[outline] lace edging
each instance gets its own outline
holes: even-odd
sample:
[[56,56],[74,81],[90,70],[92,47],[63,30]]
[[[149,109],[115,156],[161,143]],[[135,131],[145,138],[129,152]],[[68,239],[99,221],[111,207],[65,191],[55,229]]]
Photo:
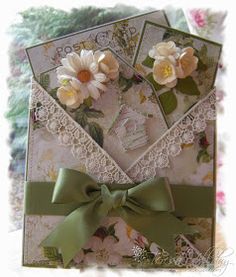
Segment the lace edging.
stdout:
[[216,106],[215,108],[216,100],[215,89],[213,89],[205,98],[201,100],[182,118],[178,121],[158,140],[148,148],[146,152],[142,155],[126,170],[126,174],[136,182],[145,180],[152,177],[155,177],[157,168],[165,168],[169,166],[170,157],[175,157],[181,153],[183,144],[188,144],[193,143],[196,134],[205,130],[207,126],[207,121],[211,120],[215,120],[216,116]]
[[60,144],[71,148],[72,155],[83,163],[85,164],[87,172],[95,176],[99,182],[120,183],[124,184],[127,183],[132,183],[132,181],[110,156],[90,137],[78,123],[74,121],[44,89],[34,80],[32,80],[32,92],[30,104],[30,108],[35,110],[35,115],[36,119],[44,124],[49,133],[56,135]]

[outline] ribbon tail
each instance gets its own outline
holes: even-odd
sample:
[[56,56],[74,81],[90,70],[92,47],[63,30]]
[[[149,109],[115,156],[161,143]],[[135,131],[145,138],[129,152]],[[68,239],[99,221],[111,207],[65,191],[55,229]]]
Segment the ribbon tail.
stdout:
[[174,257],[176,253],[174,240],[175,236],[182,234],[194,234],[198,232],[198,231],[188,225],[177,218],[169,212],[158,212],[154,214],[146,215],[142,215],[133,213],[126,210],[122,215],[122,217],[126,222],[129,225],[139,232],[151,241],[156,243],[160,247],[168,252],[170,256]]
[[87,242],[95,232],[99,226],[101,220],[103,216],[98,214],[95,210],[95,203],[89,203],[75,210],[66,217],[64,221],[60,224],[50,233],[48,237],[42,241],[40,245],[44,247],[56,247],[61,253],[64,267],[68,266],[69,263]]

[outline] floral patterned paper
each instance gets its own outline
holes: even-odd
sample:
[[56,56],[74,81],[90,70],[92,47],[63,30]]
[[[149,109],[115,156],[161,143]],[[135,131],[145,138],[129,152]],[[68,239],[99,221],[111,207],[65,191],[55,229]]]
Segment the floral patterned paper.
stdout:
[[[187,223],[198,226],[200,233],[200,237],[176,237],[176,251],[181,261],[178,265],[172,261],[166,252],[161,249],[154,243],[148,240],[129,226],[120,218],[106,218],[91,239],[76,256],[69,266],[74,267],[83,267],[95,265],[99,266],[134,267],[188,267],[192,260],[200,261],[206,266],[207,262],[202,255],[212,244],[212,233],[213,223],[212,219],[198,219],[184,218]],[[99,165],[90,153],[88,157],[80,148],[73,147],[73,151],[77,151],[74,157],[68,149],[70,142],[65,133],[61,132],[64,127],[63,122],[56,126],[53,122],[48,121],[48,115],[40,104],[31,108],[27,174],[27,180],[36,180],[55,181],[60,167],[73,168],[85,172],[95,172]],[[168,176],[170,182],[177,185],[184,183],[191,185],[199,185],[214,186],[214,173],[215,145],[214,136],[215,128],[214,123],[209,121],[202,132],[191,139],[191,143],[182,144],[177,156],[173,155],[170,160],[170,167],[160,168],[156,172],[154,168],[149,169],[160,176]],[[42,249],[39,244],[64,217],[54,216],[25,216],[24,252],[24,265],[55,266],[62,265],[61,253],[55,248]],[[157,112],[157,103],[154,99],[152,90],[139,75],[134,74],[134,69],[121,60],[121,72],[118,83],[110,87],[110,93],[116,95],[116,89],[123,93],[123,100],[131,106],[133,110],[146,115],[152,113],[158,115],[155,120],[161,119],[163,115]],[[119,155],[119,150],[113,141],[109,143],[105,141],[103,147],[115,160],[124,171],[128,172],[128,168],[146,148],[133,155],[134,150],[128,151],[126,155],[122,152],[123,161]],[[120,28],[127,28],[130,22],[125,22],[121,25],[115,25],[115,44],[122,48],[122,53],[131,58],[134,52],[134,46],[137,41],[137,36],[125,37],[129,43],[121,46]],[[36,75],[41,84],[48,92],[50,96],[55,98],[55,91],[57,87],[54,69]],[[108,97],[103,97],[88,108],[105,114],[106,106],[108,110],[114,111],[114,101]],[[103,130],[109,131],[112,125],[108,118],[96,116],[92,120],[97,124],[101,125]],[[162,135],[168,128],[167,124],[163,121],[157,131],[150,123],[150,128]],[[158,137],[149,135],[149,143],[154,142]],[[76,117],[69,111],[65,112],[70,115],[71,119],[76,121]],[[185,109],[176,114],[177,118],[183,116]],[[120,110],[120,99],[116,98],[118,104],[117,111]],[[104,180],[106,176],[99,172],[99,176]],[[136,65],[136,69],[141,73],[142,68]],[[36,58],[34,65],[38,67]],[[107,162],[100,159],[102,164]],[[78,161],[75,157],[82,157]],[[98,41],[105,41],[102,33],[103,39]],[[87,121],[91,123],[91,117]],[[169,150],[176,152],[176,149]],[[192,249],[190,254],[188,249]],[[126,181],[129,179],[128,174]]]

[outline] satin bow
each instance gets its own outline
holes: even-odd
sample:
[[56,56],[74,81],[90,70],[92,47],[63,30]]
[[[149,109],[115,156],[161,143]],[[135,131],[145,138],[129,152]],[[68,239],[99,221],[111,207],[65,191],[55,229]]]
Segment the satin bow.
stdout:
[[129,225],[151,241],[155,242],[162,248],[169,252],[170,255],[175,255],[174,240],[174,236],[180,234],[192,234],[196,232],[195,230],[180,220],[173,214],[175,208],[171,190],[165,178],[157,178],[148,180],[139,184],[130,184],[127,190],[127,184],[123,185],[115,184],[99,184],[86,174],[70,169],[60,169],[58,177],[53,192],[52,203],[57,204],[68,204],[74,207],[73,211],[68,214],[63,222],[58,225],[40,245],[44,247],[55,247],[59,249],[62,255],[64,266],[66,266],[86,243],[98,228],[102,219],[107,216],[120,216]]

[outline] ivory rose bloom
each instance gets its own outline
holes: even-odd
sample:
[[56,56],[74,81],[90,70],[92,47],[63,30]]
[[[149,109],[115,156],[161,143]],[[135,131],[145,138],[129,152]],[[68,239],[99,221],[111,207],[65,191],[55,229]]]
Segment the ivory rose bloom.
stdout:
[[198,62],[198,58],[195,56],[194,55],[194,50],[192,47],[188,47],[183,49],[181,54],[177,62],[176,70],[177,72],[177,77],[180,78],[185,78],[190,75],[191,75],[191,73],[197,69]]
[[173,41],[168,41],[170,42],[162,42],[155,45],[149,52],[149,56],[155,59],[159,59],[168,58],[174,63],[175,63],[175,59],[178,58],[179,54],[179,47],[178,49]]
[[192,47],[188,47],[181,49],[172,41],[162,42],[155,45],[149,52],[149,56],[155,60],[153,66],[153,78],[158,84],[167,86],[167,87],[172,88],[177,85],[178,78],[182,79],[187,77],[193,73],[197,68],[198,62],[198,58],[194,54],[194,50]]
[[98,51],[95,55],[97,58],[100,70],[111,80],[115,80],[118,77],[119,73],[119,64],[115,57],[114,56],[111,51],[107,50],[108,51],[103,51],[105,52]]
[[157,60],[154,62],[153,73],[153,77],[156,82],[161,85],[166,85],[166,86],[171,88],[175,86],[177,83],[177,79],[175,67],[168,58],[161,60]]
[[80,90],[76,90],[72,85],[68,84],[65,86],[60,87],[57,91],[57,96],[60,102],[68,107],[72,108],[76,108],[80,106],[83,102],[86,97]]

